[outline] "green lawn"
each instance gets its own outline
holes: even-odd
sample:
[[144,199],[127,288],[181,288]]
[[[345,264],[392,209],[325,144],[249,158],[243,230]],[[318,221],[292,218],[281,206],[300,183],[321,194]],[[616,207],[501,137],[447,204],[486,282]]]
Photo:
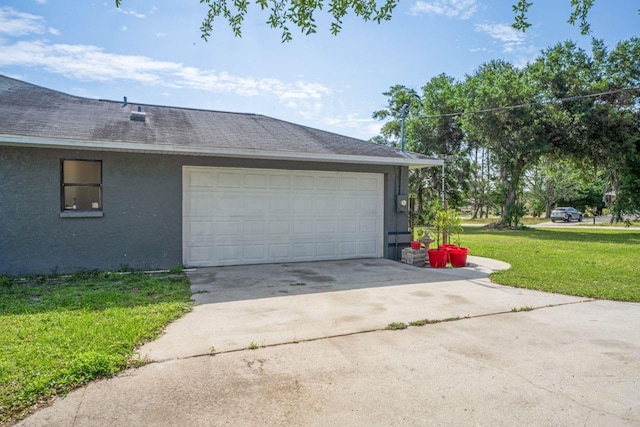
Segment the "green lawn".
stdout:
[[24,414],[30,406],[51,396],[64,393],[93,379],[112,375],[136,362],[132,360],[134,348],[139,344],[157,337],[165,325],[191,309],[189,283],[186,278],[178,276],[161,277],[139,273],[122,275],[105,273],[97,275],[78,275],[68,278],[21,280],[0,277],[0,391],[0,423]]
[[623,230],[609,230],[605,228],[595,227],[591,229],[532,229],[508,231],[489,230],[466,228],[461,235],[461,245],[470,248],[470,254],[497,259],[510,263],[513,268],[492,275],[491,279],[498,283],[512,286],[587,297],[625,301],[640,302],[640,231]]

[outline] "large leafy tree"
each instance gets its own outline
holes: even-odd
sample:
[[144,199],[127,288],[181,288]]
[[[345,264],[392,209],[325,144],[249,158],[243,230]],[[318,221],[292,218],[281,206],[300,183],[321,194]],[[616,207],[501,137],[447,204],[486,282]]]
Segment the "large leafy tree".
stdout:
[[[594,40],[591,55],[570,42],[562,43],[544,51],[531,67],[537,74],[537,79],[540,83],[538,91],[542,100],[549,102],[545,107],[550,123],[548,127],[555,137],[550,139],[556,154],[581,162],[586,170],[604,171],[612,189],[619,196],[614,207],[619,220],[627,212],[635,210],[640,204],[639,188],[632,183],[640,181],[640,170],[636,167],[640,153],[638,142],[640,138],[638,125],[640,108],[638,90],[628,90],[640,87],[640,39],[632,38],[617,45],[612,52],[608,52],[602,41]],[[601,96],[589,96],[595,93],[605,93]]]
[[471,139],[491,151],[493,162],[499,173],[499,189],[503,196],[501,203],[504,223],[511,223],[509,212],[514,210],[522,202],[518,200],[518,192],[521,187],[523,176],[528,167],[536,162],[544,154],[549,151],[548,131],[540,124],[544,117],[543,109],[537,106],[505,109],[501,107],[530,104],[536,100],[535,85],[531,83],[532,76],[528,68],[519,69],[507,62],[495,60],[481,66],[473,75],[469,76],[465,82],[467,111],[479,112],[462,116],[462,124]]

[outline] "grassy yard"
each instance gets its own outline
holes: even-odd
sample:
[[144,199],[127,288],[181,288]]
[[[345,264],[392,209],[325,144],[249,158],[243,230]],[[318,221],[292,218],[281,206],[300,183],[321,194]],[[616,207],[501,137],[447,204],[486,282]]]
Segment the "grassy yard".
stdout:
[[502,260],[511,264],[513,268],[492,275],[491,279],[497,283],[518,287],[579,296],[625,301],[640,302],[640,231],[607,230],[606,228],[595,227],[591,229],[532,229],[509,231],[488,230],[468,228],[461,235],[461,245],[470,248],[470,254]]
[[139,273],[123,274],[105,274],[77,275],[66,278],[45,278],[22,280],[0,277],[0,391],[0,424],[25,413],[29,407],[54,395],[65,393],[78,386],[96,378],[110,376],[122,369],[136,363],[132,358],[134,347],[158,336],[165,325],[191,309],[188,279],[178,276],[161,277]]

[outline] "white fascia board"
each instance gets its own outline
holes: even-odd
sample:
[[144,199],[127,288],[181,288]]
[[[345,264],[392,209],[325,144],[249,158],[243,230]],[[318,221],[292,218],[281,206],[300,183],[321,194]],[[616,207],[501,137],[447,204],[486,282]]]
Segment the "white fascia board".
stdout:
[[135,143],[119,141],[98,141],[11,135],[0,135],[0,145],[23,146],[38,148],[56,148],[129,152],[163,154],[186,155],[224,157],[294,161],[308,161],[342,163],[373,164],[401,166],[406,166],[413,169],[438,166],[442,166],[444,161],[440,159],[416,159],[407,154],[405,158],[347,155],[274,151],[275,152],[243,149],[234,149],[194,146]]

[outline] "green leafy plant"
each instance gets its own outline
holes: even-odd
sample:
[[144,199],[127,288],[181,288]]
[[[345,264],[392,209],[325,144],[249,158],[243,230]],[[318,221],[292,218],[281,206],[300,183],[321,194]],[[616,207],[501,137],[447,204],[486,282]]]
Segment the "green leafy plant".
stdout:
[[178,266],[177,266],[170,269],[169,272],[171,274],[181,274],[185,272],[184,266],[180,266],[182,265]]
[[442,244],[448,244],[450,240],[449,240],[452,234],[457,233],[459,238],[459,234],[462,230],[461,221],[460,217],[457,211],[453,209],[446,210],[441,210],[436,213],[434,224],[436,231],[436,238],[437,246],[440,246],[440,234],[442,234]]
[[251,342],[248,347],[249,350],[255,350],[259,348],[259,345],[255,342]]

